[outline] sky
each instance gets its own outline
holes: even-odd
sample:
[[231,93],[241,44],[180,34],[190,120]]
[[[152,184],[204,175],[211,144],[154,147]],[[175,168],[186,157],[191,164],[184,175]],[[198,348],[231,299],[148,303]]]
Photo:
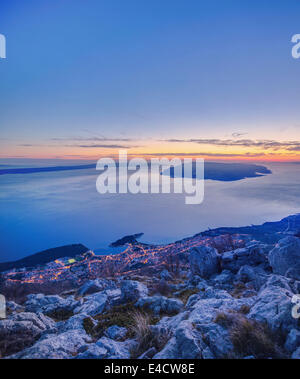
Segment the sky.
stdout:
[[129,155],[184,155],[201,156],[212,159],[283,160],[300,160],[300,59],[292,59],[292,35],[300,33],[299,17],[300,1],[293,0],[164,0],[0,0],[0,33],[6,36],[7,59],[0,59],[0,158],[40,158],[91,159],[114,154],[120,149],[127,149]]

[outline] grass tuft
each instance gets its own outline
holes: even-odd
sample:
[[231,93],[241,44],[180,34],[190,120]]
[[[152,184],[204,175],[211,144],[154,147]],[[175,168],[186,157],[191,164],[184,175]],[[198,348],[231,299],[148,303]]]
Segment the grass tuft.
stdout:
[[257,322],[257,321],[247,319],[244,315],[237,313],[223,313],[223,312],[216,315],[215,322],[228,329],[231,340],[234,347],[234,351],[238,357],[253,356],[257,359],[265,359],[269,358],[280,359],[286,358],[280,345],[279,339],[271,331],[268,326]]
[[138,343],[137,347],[135,347],[131,353],[131,358],[137,358],[143,353],[149,349],[153,347],[158,351],[162,350],[170,338],[170,334],[167,330],[158,334],[153,332],[151,328],[151,319],[148,314],[143,313],[139,311],[134,313],[133,317],[134,319],[134,326],[132,326],[132,333],[136,339]]
[[[115,306],[108,311],[104,313],[98,315],[93,318],[97,321],[96,326],[92,325],[92,321],[89,319],[84,319],[84,327],[87,333],[96,339],[100,338],[104,334],[105,330],[111,326],[116,325],[120,327],[125,327],[129,330],[125,338],[130,338],[134,337],[134,327],[136,326],[136,322],[135,315],[137,311],[133,303],[127,303],[127,304]],[[160,320],[149,312],[144,311],[140,313],[149,316],[149,323],[155,324]]]

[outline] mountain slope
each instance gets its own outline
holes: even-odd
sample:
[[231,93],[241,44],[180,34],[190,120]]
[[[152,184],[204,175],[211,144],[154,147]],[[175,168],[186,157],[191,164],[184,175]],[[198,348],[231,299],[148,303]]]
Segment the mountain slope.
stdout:
[[71,244],[73,245],[68,245],[45,250],[16,261],[0,263],[0,272],[1,272],[16,268],[31,267],[38,265],[42,265],[63,257],[73,257],[77,255],[82,254],[88,251],[88,248],[81,244]]

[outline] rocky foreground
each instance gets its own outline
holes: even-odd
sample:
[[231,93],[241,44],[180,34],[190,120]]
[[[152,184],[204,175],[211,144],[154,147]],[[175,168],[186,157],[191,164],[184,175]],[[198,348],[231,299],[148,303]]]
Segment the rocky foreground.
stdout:
[[292,216],[272,225],[268,222],[263,229],[255,226],[238,230],[222,229],[206,232],[170,245],[156,246],[137,243],[129,244],[124,252],[115,256],[99,257],[90,252],[72,259],[66,258],[38,267],[7,271],[2,274],[1,292],[6,296],[6,319],[0,320],[0,357],[7,359],[51,358],[74,359],[125,359],[129,358],[152,359],[166,358],[185,359],[213,359],[230,358],[241,359],[300,358],[300,241],[299,234],[300,215]]

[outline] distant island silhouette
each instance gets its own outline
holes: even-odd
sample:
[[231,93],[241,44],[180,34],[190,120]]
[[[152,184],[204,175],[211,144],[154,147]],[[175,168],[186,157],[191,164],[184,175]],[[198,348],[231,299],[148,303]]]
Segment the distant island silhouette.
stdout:
[[[205,162],[204,168],[205,174],[205,179],[220,181],[233,181],[262,176],[273,173],[267,167],[254,164],[236,163],[227,163]],[[96,164],[87,164],[85,165],[61,166],[26,168],[10,168],[0,169],[0,175],[17,174],[29,174],[47,172],[67,171],[74,170],[96,169]],[[192,162],[192,177],[195,178],[195,162]],[[174,179],[174,168],[172,166],[170,172],[170,177]],[[163,171],[162,174],[167,175],[169,171]]]
[[85,164],[87,165],[61,166],[44,167],[26,168],[12,168],[0,169],[0,175],[15,174],[28,174],[44,172],[68,171],[72,170],[76,170],[89,169],[96,168],[96,164]]
[[138,234],[130,235],[126,236],[114,242],[109,245],[111,247],[118,247],[123,246],[126,244],[131,243],[129,244],[134,244],[138,243],[137,239],[141,238],[144,234],[145,233],[136,233]]
[[[267,168],[267,167],[254,164],[234,163],[223,163],[209,162],[205,162],[204,167],[204,176],[205,180],[226,181],[236,181],[248,178],[251,178],[263,176],[267,174],[272,174],[272,171]],[[161,175],[170,175],[171,179],[175,177],[174,167],[170,167],[172,169],[163,171]],[[192,164],[192,178],[196,178],[196,165],[194,161]],[[184,169],[183,172],[184,175]]]

